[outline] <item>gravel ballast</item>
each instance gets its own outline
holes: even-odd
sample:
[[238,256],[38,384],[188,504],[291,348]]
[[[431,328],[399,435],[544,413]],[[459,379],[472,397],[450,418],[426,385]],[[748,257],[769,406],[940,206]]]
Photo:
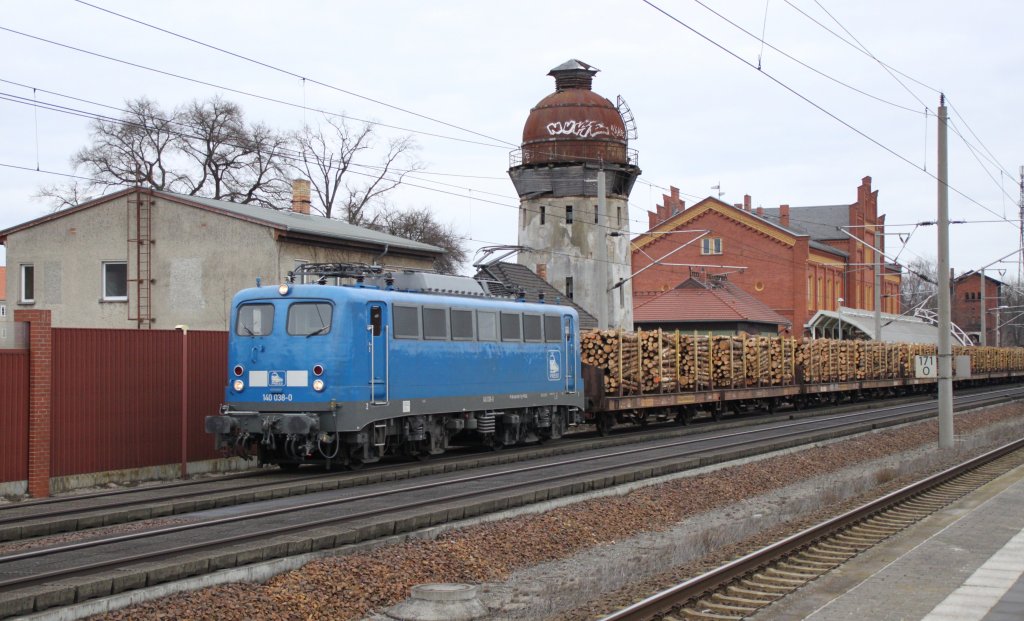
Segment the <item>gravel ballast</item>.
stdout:
[[460,582],[483,585],[482,598],[496,618],[531,618],[586,619],[624,605],[799,528],[820,521],[825,514],[859,503],[864,495],[876,495],[1024,434],[1024,405],[1010,403],[956,416],[957,449],[936,451],[937,422],[927,421],[749,461],[743,464],[646,483],[623,495],[594,498],[545,511],[441,532],[437,536],[318,560],[259,584],[224,585],[155,600],[91,618],[95,619],[359,619],[405,600],[414,584]]

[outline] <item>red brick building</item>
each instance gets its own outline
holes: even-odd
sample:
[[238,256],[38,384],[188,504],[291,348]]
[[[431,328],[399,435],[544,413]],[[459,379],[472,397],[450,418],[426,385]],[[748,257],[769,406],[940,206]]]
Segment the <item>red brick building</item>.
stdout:
[[[752,209],[747,195],[742,205],[729,205],[710,196],[687,208],[674,187],[650,216],[650,230],[634,239],[632,257],[634,292],[670,290],[691,276],[691,271],[728,275],[728,280],[750,293],[774,311],[791,321],[797,334],[817,310],[836,310],[842,297],[842,306],[874,311],[874,261],[875,231],[880,232],[878,246],[884,254],[884,215],[877,214],[877,191],[871,191],[871,177],[865,177],[857,191],[857,200],[850,204],[803,207],[780,206],[776,209]],[[882,312],[899,313],[900,267],[887,265],[882,272]],[[708,231],[701,239],[686,245],[700,234],[682,231]]]
[[960,276],[954,280],[951,298],[951,319],[978,344],[996,345],[996,329],[998,314],[994,309],[1000,305],[1002,282],[985,274],[984,306],[987,310],[985,317],[985,341],[981,339],[982,291],[981,287],[982,273],[973,271]]

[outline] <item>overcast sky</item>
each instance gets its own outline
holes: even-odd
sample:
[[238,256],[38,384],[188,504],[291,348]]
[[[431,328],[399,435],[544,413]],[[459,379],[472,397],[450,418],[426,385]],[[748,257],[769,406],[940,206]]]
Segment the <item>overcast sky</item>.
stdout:
[[[1022,4],[1018,1],[746,0],[658,0],[653,3],[679,22],[641,1],[507,2],[194,1],[138,2],[95,0],[95,5],[307,78],[303,80],[135,23],[72,0],[3,0],[0,18],[0,92],[108,115],[112,110],[42,92],[48,91],[114,107],[144,95],[168,108],[219,94],[242,105],[248,118],[288,131],[320,117],[301,105],[413,130],[427,169],[391,198],[400,206],[426,206],[468,238],[470,247],[516,243],[517,198],[507,175],[508,151],[518,145],[529,109],[555,88],[548,70],[573,57],[599,68],[593,89],[613,101],[621,94],[635,115],[639,137],[629,145],[637,149],[643,174],[630,199],[633,234],[647,230],[647,215],[670,185],[679,187],[689,203],[720,191],[730,204],[751,193],[754,206],[843,204],[853,202],[862,177],[871,176],[891,233],[910,235],[898,258],[936,257],[936,227],[894,226],[936,219],[936,111],[940,89],[950,98],[953,125],[979,153],[976,158],[958,135],[950,132],[950,215],[969,222],[951,227],[952,263],[958,272],[978,268],[1016,250],[1018,239],[1018,167],[1024,162]],[[33,196],[41,185],[67,180],[35,169],[72,174],[68,158],[89,140],[88,119],[0,100],[0,230],[45,214],[51,207]],[[91,55],[88,51],[215,85],[204,85]],[[854,38],[876,58],[896,70],[899,80],[857,47]],[[269,102],[228,89],[279,99],[294,105]],[[895,235],[887,241],[892,255],[903,247]],[[755,35],[744,34],[709,8]],[[402,132],[381,128],[383,138]]]

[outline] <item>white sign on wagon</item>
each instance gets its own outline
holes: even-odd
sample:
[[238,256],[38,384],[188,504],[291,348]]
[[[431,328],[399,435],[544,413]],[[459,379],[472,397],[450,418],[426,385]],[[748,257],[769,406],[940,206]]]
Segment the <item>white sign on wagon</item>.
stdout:
[[937,356],[929,356],[919,355],[915,357],[915,378],[937,378],[938,374],[937,363]]
[[[915,357],[915,378],[938,378],[938,373],[937,364],[938,360],[937,356],[925,356],[919,355]],[[970,356],[953,356],[953,375],[960,379],[969,379],[971,375]]]

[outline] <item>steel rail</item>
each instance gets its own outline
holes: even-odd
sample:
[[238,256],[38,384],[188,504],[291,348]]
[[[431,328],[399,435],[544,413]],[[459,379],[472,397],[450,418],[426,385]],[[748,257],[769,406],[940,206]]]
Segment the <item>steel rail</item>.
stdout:
[[827,520],[784,539],[739,558],[711,571],[664,590],[630,606],[604,617],[599,621],[646,621],[669,613],[679,605],[706,595],[738,578],[753,572],[896,505],[1010,453],[1024,449],[1024,439],[1020,439],[909,485],[834,518]]
[[[481,474],[334,499],[175,526],[135,533],[0,556],[0,563],[4,563],[170,534],[219,525],[274,516],[409,492],[455,485],[560,466],[572,465],[686,445],[704,441],[742,437],[737,441],[704,449],[697,449],[668,456],[659,456],[629,463],[633,467],[687,458],[705,451],[717,451],[801,436],[809,432],[818,432],[853,426],[857,427],[908,415],[903,413],[872,411],[878,415],[866,420],[846,421],[851,415],[841,415],[842,421],[821,425],[808,430],[789,429],[823,421],[819,418],[802,423],[792,423],[760,432],[774,432],[781,429],[783,433],[767,437],[749,438],[755,431],[745,431],[649,447],[644,447],[485,474]],[[249,541],[335,524],[448,502],[485,496],[497,492],[507,492],[579,477],[581,472],[573,472],[491,487],[481,492],[469,491],[344,515],[318,519],[221,538],[214,541],[193,543],[45,572],[0,580],[0,590],[30,585],[139,561],[159,559],[174,555]],[[623,469],[625,465],[617,463],[602,467],[587,469],[586,474],[609,472]],[[923,406],[932,404],[914,404],[920,409],[930,409]],[[891,409],[905,409],[910,406],[899,406]]]
[[[161,506],[189,499],[225,493],[262,489],[268,486],[301,484],[322,479],[337,478],[341,480],[363,476],[349,472],[320,472],[311,475],[266,481],[223,490],[218,489],[193,491],[154,498],[137,498],[90,507],[63,508],[34,514],[0,517],[0,526],[72,515],[88,516],[100,512],[146,505]],[[113,497],[130,494],[143,495],[164,490],[201,485],[216,486],[221,482],[261,476],[273,477],[283,473],[275,471],[242,473],[212,480],[190,481],[137,488],[71,496],[0,507],[0,512],[4,509],[31,509],[37,506],[60,502],[66,504],[106,497]],[[874,409],[862,410],[848,414],[825,414],[814,417],[819,420],[829,420],[842,416],[862,416],[869,413],[909,408],[928,400],[914,400],[908,403]],[[1003,394],[1011,394],[1021,389],[1017,387],[957,397],[959,403],[973,399],[996,399]],[[63,532],[79,532],[88,528],[67,528],[48,531],[47,535]],[[174,515],[184,515],[192,511],[174,512],[152,516],[153,519]],[[555,448],[569,449],[563,452],[572,452],[571,440],[560,444]],[[390,466],[396,473],[408,468],[408,465]],[[105,522],[102,526],[135,521],[130,519],[113,522]],[[444,459],[433,462],[458,461],[463,458],[452,455],[449,460]],[[374,471],[386,475],[390,470],[386,467]],[[813,418],[801,419],[801,424],[812,424]],[[521,447],[522,451],[537,450],[534,446]],[[236,506],[247,502],[234,502],[224,506]],[[6,541],[22,541],[32,537],[25,537]],[[295,497],[306,492],[286,495]]]

